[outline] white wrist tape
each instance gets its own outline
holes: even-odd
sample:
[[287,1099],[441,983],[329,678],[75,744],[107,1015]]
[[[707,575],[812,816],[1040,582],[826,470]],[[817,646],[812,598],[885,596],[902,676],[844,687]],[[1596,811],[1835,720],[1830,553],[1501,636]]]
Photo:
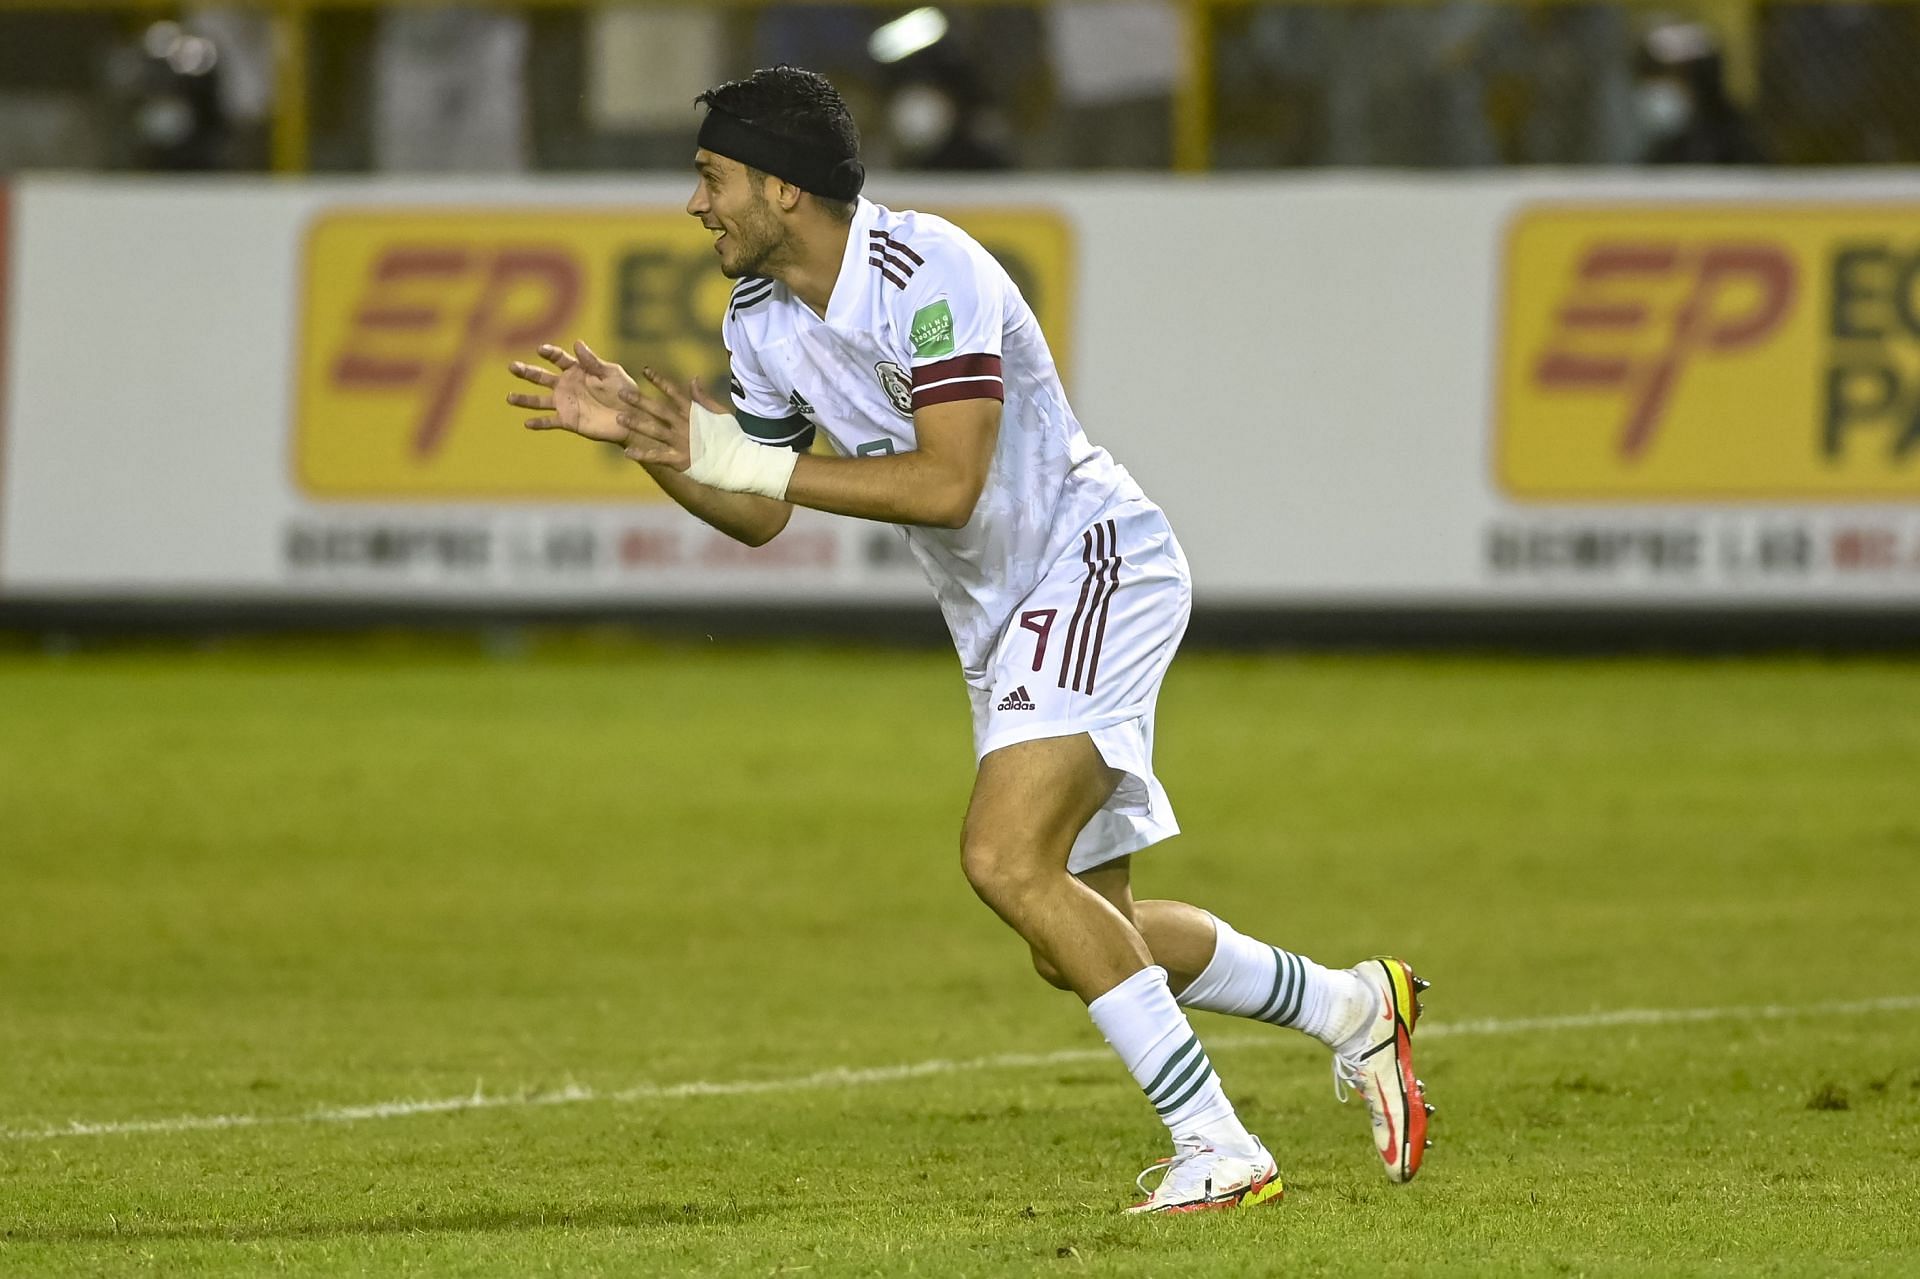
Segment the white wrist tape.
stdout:
[[747,435],[732,414],[716,414],[693,402],[690,410],[690,465],[686,474],[697,482],[718,489],[783,499],[799,456],[793,449],[759,444]]

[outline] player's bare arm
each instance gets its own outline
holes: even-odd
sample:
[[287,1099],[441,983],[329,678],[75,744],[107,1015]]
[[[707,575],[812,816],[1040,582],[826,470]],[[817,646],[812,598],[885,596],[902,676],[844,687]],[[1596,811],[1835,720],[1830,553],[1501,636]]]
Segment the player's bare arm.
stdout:
[[[960,529],[971,517],[988,477],[997,440],[1002,403],[991,399],[971,399],[928,406],[914,412],[914,424],[919,447],[913,451],[874,457],[827,457],[807,454],[796,459],[785,489],[785,501],[831,513],[907,525]],[[636,387],[624,388],[619,395],[628,408],[616,421],[636,437],[625,453],[650,468],[684,472],[692,463],[691,397],[648,369],[642,374],[660,394],[647,396]],[[712,403],[702,400],[702,406],[714,412]]]
[[[637,391],[636,383],[621,365],[600,359],[584,342],[576,342],[573,355],[550,343],[538,348],[538,354],[552,369],[514,360],[508,371],[543,391],[509,393],[509,404],[541,412],[526,420],[525,425],[530,430],[565,430],[590,440],[626,446],[633,442],[631,431],[619,421],[627,407],[622,394]],[[678,469],[635,457],[668,495],[697,518],[749,546],[763,545],[784,529],[792,512],[788,503],[753,494],[725,492],[699,483]],[[694,392],[709,412],[724,413],[729,409],[699,390],[696,382]]]

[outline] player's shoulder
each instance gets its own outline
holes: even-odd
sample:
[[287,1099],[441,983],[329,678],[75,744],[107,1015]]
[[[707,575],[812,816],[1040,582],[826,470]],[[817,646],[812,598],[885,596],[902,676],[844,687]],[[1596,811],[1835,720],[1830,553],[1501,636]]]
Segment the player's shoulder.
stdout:
[[944,217],[913,210],[896,211],[876,206],[873,222],[865,231],[867,263],[890,288],[882,291],[907,296],[992,286],[1004,274],[986,249],[962,227]]

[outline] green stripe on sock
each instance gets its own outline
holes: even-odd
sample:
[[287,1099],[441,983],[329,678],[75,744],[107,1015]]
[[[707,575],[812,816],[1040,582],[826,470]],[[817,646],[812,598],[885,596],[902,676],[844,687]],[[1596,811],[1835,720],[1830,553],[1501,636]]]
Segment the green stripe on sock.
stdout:
[[1159,1092],[1177,1066],[1189,1051],[1198,1048],[1197,1036],[1190,1034],[1189,1039],[1177,1049],[1166,1061],[1160,1071],[1151,1082],[1143,1087],[1150,1099]]
[[1305,986],[1306,982],[1303,963],[1296,956],[1286,956],[1291,962],[1291,968],[1295,979],[1291,990],[1281,1007],[1270,1020],[1275,1024],[1290,1026],[1297,1019],[1304,1001]]
[[1284,1000],[1283,992],[1287,971],[1282,952],[1276,947],[1270,947],[1274,955],[1276,970],[1273,986],[1268,998],[1254,1015],[1255,1019],[1266,1021]]
[[1163,1106],[1155,1108],[1164,1116],[1175,1111],[1192,1099],[1215,1076],[1209,1061],[1203,1056],[1201,1060],[1205,1068],[1182,1095],[1168,1102]]
[[1193,1054],[1184,1069],[1179,1072],[1158,1095],[1149,1094],[1149,1100],[1159,1109],[1164,1103],[1166,1098],[1176,1093],[1192,1076],[1194,1072],[1207,1064],[1207,1058],[1203,1050]]

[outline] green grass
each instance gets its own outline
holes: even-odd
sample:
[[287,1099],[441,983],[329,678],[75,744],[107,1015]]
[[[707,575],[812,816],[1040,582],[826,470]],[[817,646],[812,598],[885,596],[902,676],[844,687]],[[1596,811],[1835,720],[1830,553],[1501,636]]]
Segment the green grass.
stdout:
[[[60,1124],[235,1114],[288,1118],[319,1107],[468,1094],[787,1078],[814,1070],[1099,1047],[1082,1009],[1026,971],[1023,947],[972,899],[957,871],[957,829],[970,774],[965,701],[950,656],[794,649],[574,645],[509,660],[404,645],[0,659],[0,1130],[0,1272],[25,1275],[168,1274],[1722,1274],[1893,1273],[1920,1269],[1920,1010],[1434,1037],[1421,1053],[1439,1141],[1419,1182],[1394,1189],[1378,1173],[1359,1108],[1334,1105],[1323,1052],[1292,1034],[1201,1015],[1228,1088],[1279,1157],[1290,1191],[1277,1209],[1166,1222],[1116,1216],[1163,1137],[1117,1064],[1099,1059],[756,1095],[516,1106],[355,1122],[26,1138]],[[1804,1005],[1920,992],[1920,665],[1878,662],[1259,659],[1191,655],[1178,662],[1161,707],[1161,765],[1189,833],[1136,864],[1143,892],[1197,899],[1256,935],[1338,963],[1391,948],[1435,978],[1427,1024],[1637,1008]]]

